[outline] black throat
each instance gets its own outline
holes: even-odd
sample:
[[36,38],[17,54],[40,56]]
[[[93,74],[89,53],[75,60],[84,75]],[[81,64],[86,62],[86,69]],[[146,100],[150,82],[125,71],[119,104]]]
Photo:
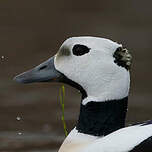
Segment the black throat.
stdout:
[[82,103],[81,102],[80,113],[78,123],[77,122],[76,128],[78,131],[78,132],[96,136],[104,136],[109,134],[121,128],[125,127],[125,120],[127,111],[128,97],[126,97],[120,100],[112,100],[104,102],[94,102],[92,101],[86,104],[87,105],[82,105]]

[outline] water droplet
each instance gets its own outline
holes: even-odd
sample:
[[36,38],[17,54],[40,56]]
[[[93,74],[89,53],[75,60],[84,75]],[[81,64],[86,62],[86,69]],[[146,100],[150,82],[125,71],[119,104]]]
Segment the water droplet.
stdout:
[[22,135],[21,131],[20,133],[19,131],[18,135]]
[[4,59],[4,56],[1,56],[2,59]]
[[18,116],[17,115],[16,120],[20,121],[21,119],[22,118]]

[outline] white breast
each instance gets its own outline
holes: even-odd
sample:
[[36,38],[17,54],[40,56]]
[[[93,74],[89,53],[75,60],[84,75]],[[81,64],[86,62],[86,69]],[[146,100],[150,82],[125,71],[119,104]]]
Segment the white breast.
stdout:
[[60,152],[127,152],[131,150],[136,146],[146,139],[152,136],[152,124],[143,126],[138,125],[132,126],[121,129],[118,130],[104,137],[98,137],[87,135],[80,133],[78,133],[76,129],[73,129],[69,135],[65,140],[62,145],[59,151]]
[[94,143],[94,141],[95,141],[99,138],[94,136],[84,134],[82,133],[78,133],[78,131],[74,128],[67,137],[64,141],[62,145],[59,150],[59,152],[79,152],[83,149],[89,146],[89,145]]

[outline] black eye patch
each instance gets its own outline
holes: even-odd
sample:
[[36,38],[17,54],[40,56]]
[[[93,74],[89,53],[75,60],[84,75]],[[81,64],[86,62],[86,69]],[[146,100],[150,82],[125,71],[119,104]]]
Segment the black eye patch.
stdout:
[[89,49],[88,47],[84,45],[77,44],[75,45],[74,46],[72,50],[74,55],[79,56],[83,55],[89,52],[90,51],[90,47]]

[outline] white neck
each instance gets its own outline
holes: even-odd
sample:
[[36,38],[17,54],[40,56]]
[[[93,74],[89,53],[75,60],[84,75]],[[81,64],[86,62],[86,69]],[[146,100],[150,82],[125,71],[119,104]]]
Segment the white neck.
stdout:
[[[111,100],[118,100],[128,96],[129,92],[130,82],[130,76],[129,71],[123,68],[120,68],[120,72],[110,72],[112,73],[107,75],[110,76],[105,79],[107,80],[102,80],[101,81],[102,77],[99,77],[99,81],[93,81],[93,80],[89,82],[91,87],[83,87],[87,93],[87,98],[83,99],[82,104],[85,105],[89,102],[92,101],[99,102],[103,102]],[[98,79],[97,77],[96,80]],[[122,71],[124,72],[121,72]]]

